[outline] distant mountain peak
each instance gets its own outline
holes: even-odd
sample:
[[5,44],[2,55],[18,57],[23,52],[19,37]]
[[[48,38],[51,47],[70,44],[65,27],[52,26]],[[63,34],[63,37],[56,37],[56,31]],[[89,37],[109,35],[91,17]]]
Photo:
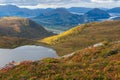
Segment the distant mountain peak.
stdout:
[[67,11],[68,13],[67,9],[63,8],[57,8],[53,11]]
[[73,14],[68,11],[66,10],[68,9],[62,8],[57,8],[53,10],[39,15],[40,16],[37,16],[33,19],[39,19],[39,23],[43,25],[50,26],[57,26],[60,25],[58,26],[68,27],[72,27],[76,25],[80,24],[84,22],[84,16],[82,15]]
[[98,8],[95,8],[89,11],[85,14],[88,18],[91,18],[96,20],[97,19],[103,19],[111,17],[110,16],[108,12]]
[[97,8],[92,9],[95,10],[100,10],[101,12],[101,9]]
[[68,12],[67,9],[63,8],[57,8],[53,10],[52,9],[51,13],[59,13],[60,14],[61,13],[66,14],[70,14],[69,10]]
[[95,8],[87,12],[89,13],[90,12],[95,12],[93,13],[98,12],[107,12],[103,10],[98,8]]

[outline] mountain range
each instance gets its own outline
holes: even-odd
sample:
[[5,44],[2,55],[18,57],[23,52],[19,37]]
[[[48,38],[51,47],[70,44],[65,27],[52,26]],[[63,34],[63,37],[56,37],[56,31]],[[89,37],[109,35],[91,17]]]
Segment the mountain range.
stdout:
[[0,14],[1,12],[0,17],[9,16],[13,16],[26,17],[31,17],[39,15],[40,13],[44,13],[44,12],[52,10],[51,8],[43,9],[32,9],[24,8],[20,8],[14,5],[0,5]]
[[[43,26],[53,28],[53,27],[59,29],[63,29],[63,26],[65,30],[77,25],[80,24],[88,22],[99,21],[103,20],[110,17],[110,13],[119,13],[119,7],[113,8],[113,9],[95,8],[91,8],[79,7],[63,8],[59,8],[53,9],[55,8],[39,9],[34,9],[20,8],[14,5],[1,5],[0,8],[0,17],[9,16],[16,16],[29,18],[33,20],[39,24]],[[91,18],[92,16],[92,20]]]
[[84,16],[82,15],[73,14],[69,12],[64,8],[59,8],[55,9],[51,11],[41,14],[33,19],[35,19],[35,21],[39,21],[37,22],[45,26],[57,26],[68,27],[72,27],[76,25],[84,23]]
[[[28,16],[26,17],[31,16],[37,16],[41,13],[47,12],[52,10],[56,8],[49,8],[43,9],[41,8],[35,9],[21,8],[14,5],[0,5],[1,18],[3,16],[10,16],[12,15],[16,16],[14,15],[18,16],[16,15],[21,16]],[[85,13],[93,9],[94,8],[80,7],[73,7],[69,8],[66,8],[66,10],[68,10],[70,12],[81,13]],[[117,7],[109,9],[100,8],[98,9],[104,10],[111,13],[120,13],[119,10],[120,12],[120,7]]]

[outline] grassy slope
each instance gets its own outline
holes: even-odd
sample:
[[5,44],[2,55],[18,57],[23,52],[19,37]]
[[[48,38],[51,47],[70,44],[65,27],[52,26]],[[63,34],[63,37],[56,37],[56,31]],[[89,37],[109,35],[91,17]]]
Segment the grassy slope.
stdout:
[[119,37],[120,31],[120,21],[107,21],[103,22],[98,22],[97,24],[97,22],[86,24],[81,25],[67,31],[59,35],[54,36],[46,38],[42,40],[37,41],[39,42],[43,42],[48,44],[54,47],[57,51],[59,55],[63,55],[73,52],[77,50],[82,49],[86,47],[94,44],[99,42],[106,41],[115,41],[120,40],[120,35]]
[[35,41],[29,39],[19,38],[14,37],[10,37],[2,36],[4,37],[0,37],[0,48],[14,48],[19,46],[26,45],[35,44]]
[[3,80],[39,80],[119,80],[120,78],[120,57],[120,43],[116,43],[112,44],[110,42],[110,44],[98,47],[87,48],[76,52],[72,57],[59,59],[50,59],[50,58],[42,60],[43,61],[29,62],[24,62],[17,66],[13,68],[6,70],[4,70],[4,69],[0,71],[0,79]]

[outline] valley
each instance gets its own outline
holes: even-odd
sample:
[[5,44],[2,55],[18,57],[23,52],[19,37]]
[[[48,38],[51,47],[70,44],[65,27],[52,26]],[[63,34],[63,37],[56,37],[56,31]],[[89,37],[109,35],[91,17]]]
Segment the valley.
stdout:
[[[113,79],[119,79],[119,78],[118,74],[116,77],[111,77],[112,73],[120,74],[119,73],[119,58],[120,46],[119,42],[120,38],[119,33],[120,35],[120,21],[116,19],[116,21],[93,22],[91,23],[83,24],[75,27],[60,34],[49,37],[42,39],[34,39],[30,40],[33,42],[28,42],[27,39],[22,41],[25,45],[32,44],[32,46],[22,46],[21,42],[20,41],[21,47],[20,47],[13,49],[0,49],[2,52],[0,55],[4,55],[0,57],[4,56],[3,60],[8,62],[4,62],[1,64],[8,64],[0,70],[0,78],[1,80],[8,79],[6,80],[15,79],[30,79],[34,80],[39,79],[50,79],[54,80],[59,79],[63,80],[66,79]],[[9,43],[6,43],[7,37],[3,37],[3,41],[5,41],[6,42],[2,45],[5,45]],[[19,46],[19,42],[17,42],[15,43],[9,45],[13,45]],[[44,48],[40,46],[48,46],[52,48]],[[6,59],[5,60],[5,56],[11,56]],[[10,41],[10,43],[14,42],[15,41]],[[17,62],[13,62],[10,61],[19,61]],[[109,69],[111,73],[107,73],[109,72]],[[38,45],[39,46],[34,46],[34,45]],[[98,77],[97,73],[98,74],[100,75]],[[17,39],[19,40],[20,39],[16,38]],[[92,75],[89,74],[93,73],[92,74]],[[55,51],[52,50],[54,49]],[[116,66],[115,68],[113,67]]]
[[[18,5],[0,5],[0,80],[119,80],[120,78],[120,40],[120,7],[109,7],[111,8],[103,7],[88,7],[88,5],[85,7],[79,6],[81,7],[77,7],[72,6],[70,7],[65,3],[67,7],[60,7],[65,4],[58,2],[60,4],[53,8],[53,4],[47,0],[50,3],[45,6],[43,2],[42,5],[36,5],[35,2],[39,3],[39,0],[33,2],[34,4],[31,3],[33,9],[27,8],[25,7],[30,7],[29,4],[32,0],[28,2],[21,5],[20,1],[26,2],[26,0],[19,0]],[[51,7],[45,8],[40,8],[41,6],[44,7],[48,5],[51,5]],[[100,2],[99,4],[103,4],[104,1]],[[96,0],[94,0],[90,3],[92,3]],[[27,4],[24,8],[23,6]],[[37,8],[33,8],[34,7],[39,7]],[[17,2],[16,0],[13,1]],[[70,2],[75,1],[73,0]],[[56,2],[58,1],[53,1]]]

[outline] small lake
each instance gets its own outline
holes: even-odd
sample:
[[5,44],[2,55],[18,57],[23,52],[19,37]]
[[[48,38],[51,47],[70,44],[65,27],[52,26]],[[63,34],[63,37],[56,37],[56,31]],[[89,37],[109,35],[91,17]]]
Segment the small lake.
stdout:
[[28,46],[24,46],[18,47],[14,49],[0,49],[0,68],[4,66],[10,62],[13,61],[18,62],[28,60],[34,60],[32,61],[36,60],[40,60],[44,58],[50,57],[53,58],[58,57],[56,53],[57,52],[53,50],[53,49],[45,47],[40,46],[36,46],[26,45]]

